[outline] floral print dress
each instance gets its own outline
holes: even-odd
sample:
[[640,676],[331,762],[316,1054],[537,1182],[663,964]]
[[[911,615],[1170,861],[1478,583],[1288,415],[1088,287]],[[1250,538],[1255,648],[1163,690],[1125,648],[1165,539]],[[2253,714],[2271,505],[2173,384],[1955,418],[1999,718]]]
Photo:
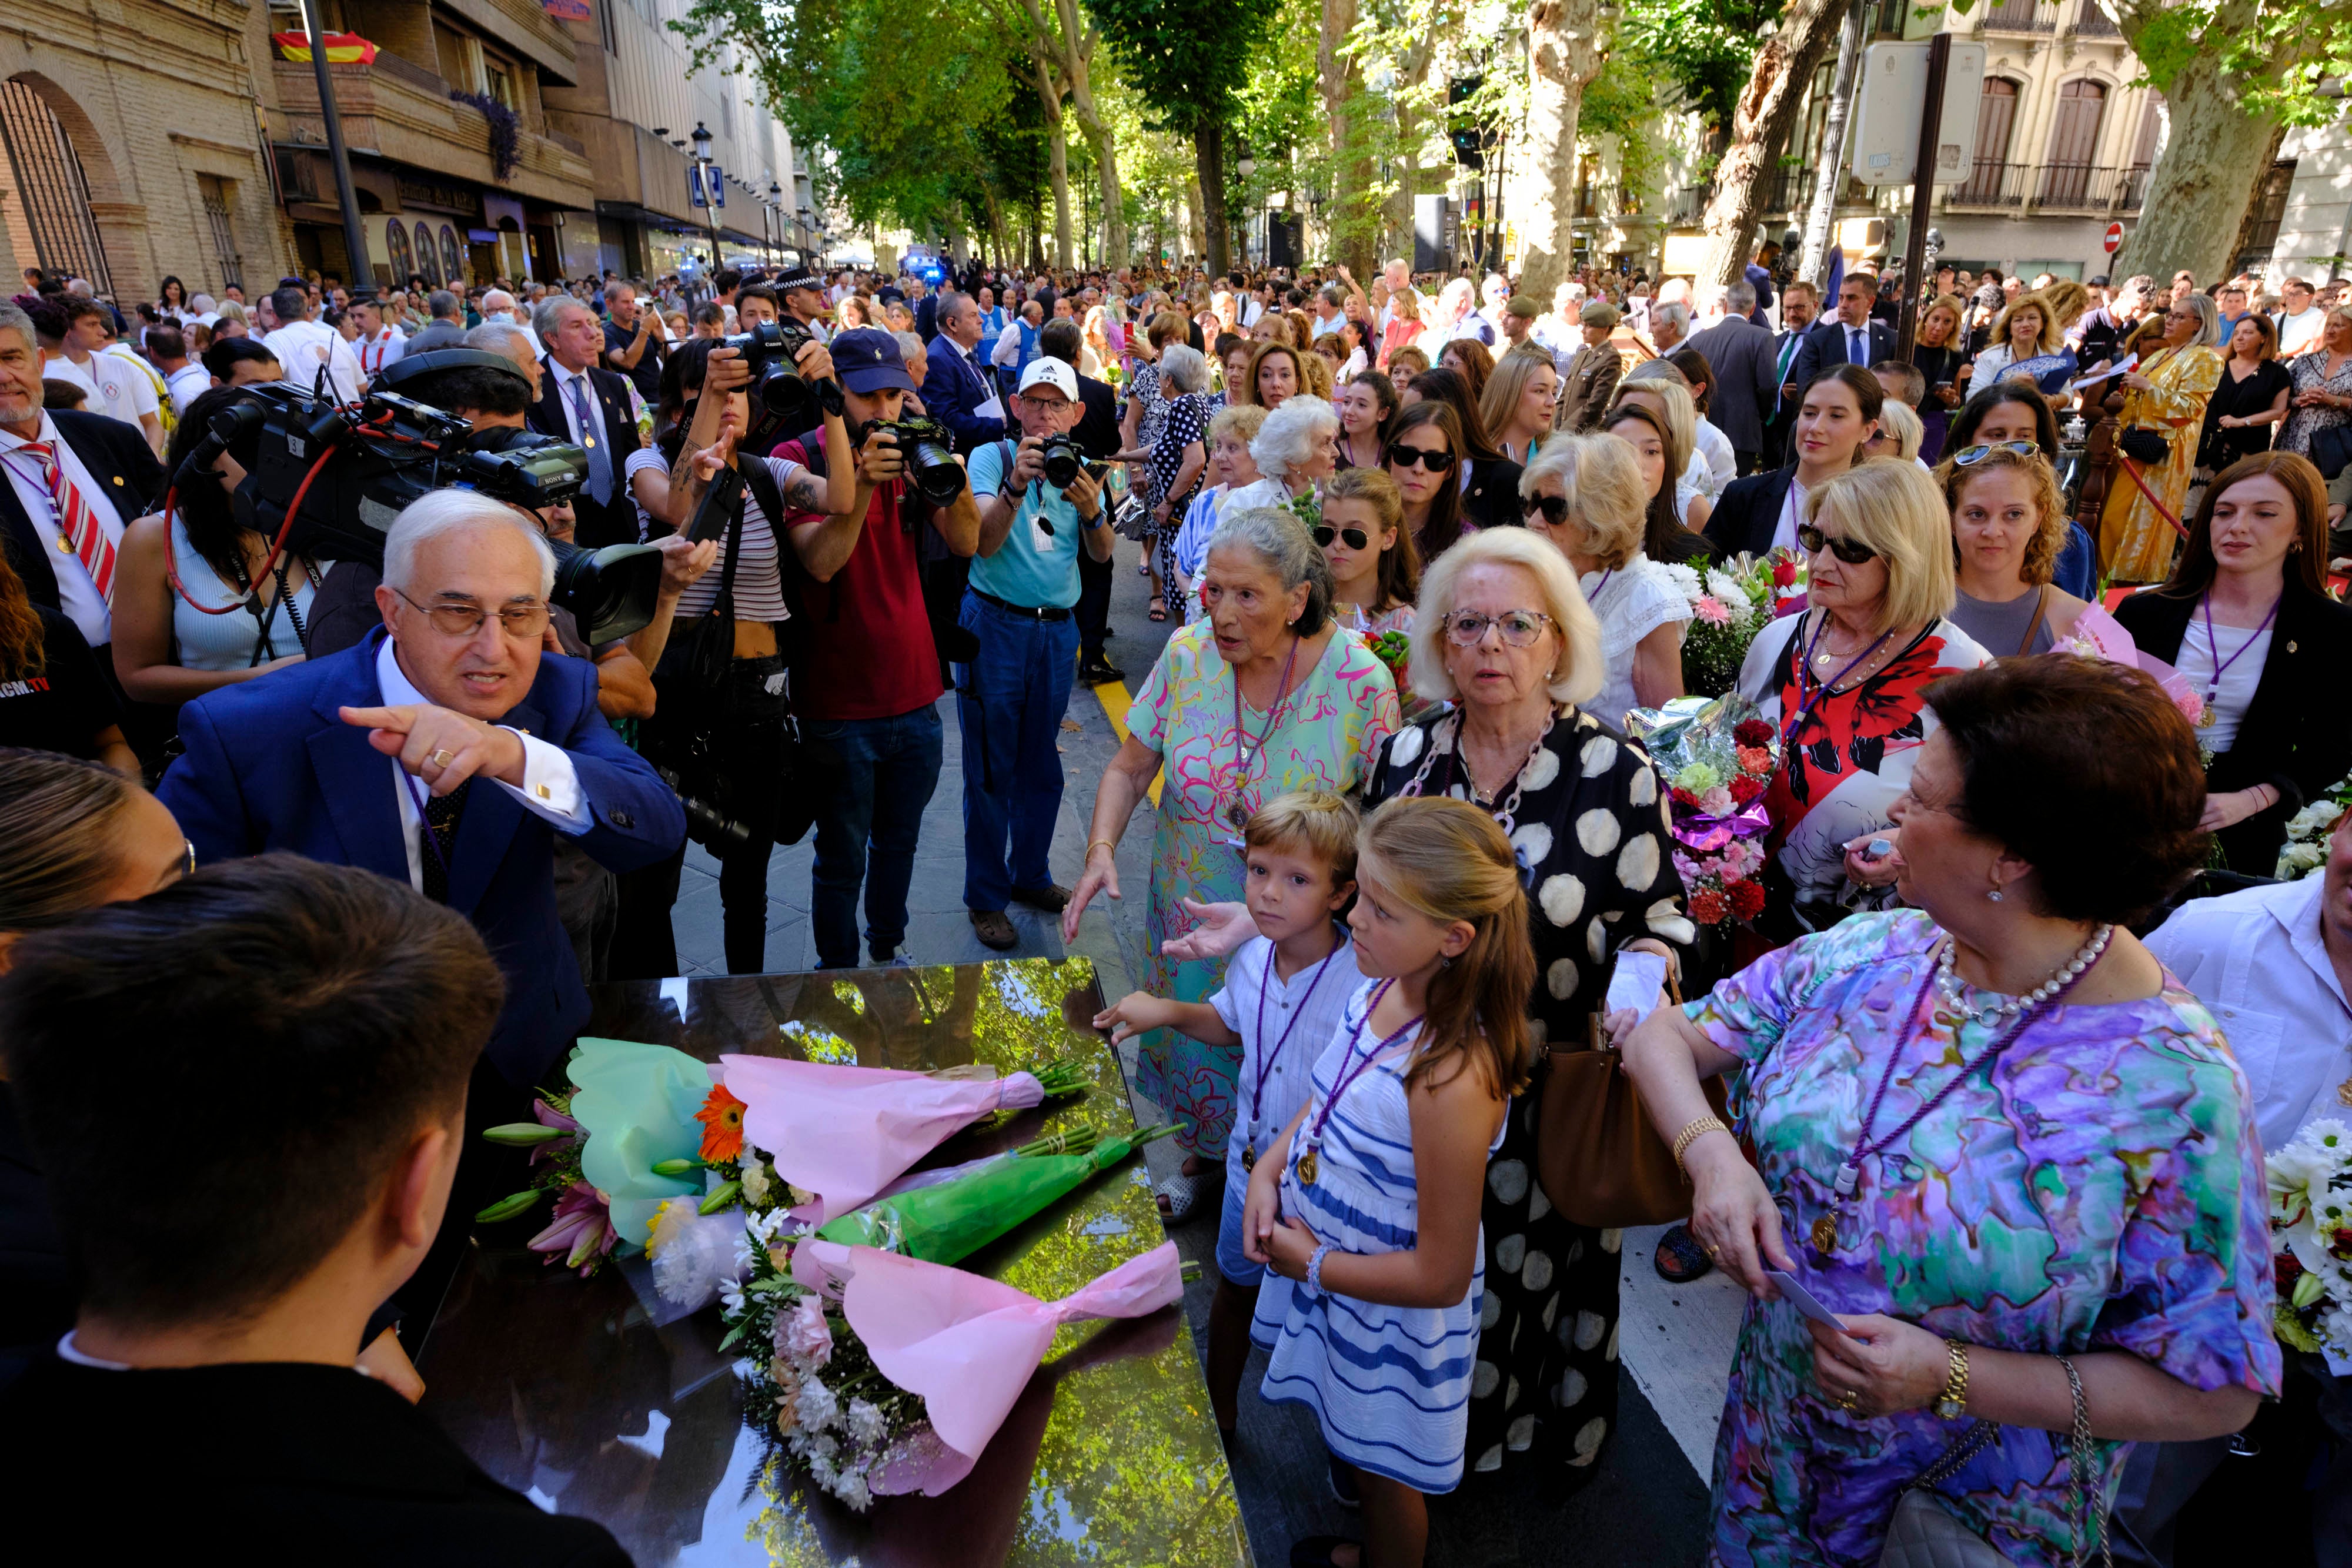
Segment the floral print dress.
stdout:
[[[1392,677],[1361,636],[1336,627],[1313,668],[1300,676],[1274,717],[1242,704],[1241,722],[1253,744],[1271,728],[1261,752],[1245,770],[1238,768],[1234,676],[1217,649],[1210,623],[1188,625],[1172,635],[1129,706],[1129,732],[1161,757],[1162,770],[1147,926],[1150,993],[1187,1001],[1204,1001],[1222,986],[1224,960],[1176,960],[1164,956],[1164,943],[1192,926],[1179,901],[1229,902],[1244,897],[1240,831],[1227,815],[1235,803],[1247,812],[1283,793],[1315,788],[1347,794],[1363,787],[1380,748],[1402,724]],[[1173,1141],[1181,1151],[1221,1163],[1231,1134],[1240,1050],[1210,1045],[1162,1030],[1143,1044],[1136,1088],[1182,1124]]]
[[[1533,1451],[1565,1490],[1589,1478],[1616,1416],[1621,1231],[1575,1225],[1553,1207],[1536,1179],[1541,1077],[1508,1106],[1500,1149],[1490,1157],[1482,1207],[1484,1288],[1468,1411],[1467,1458],[1473,1472],[1501,1469],[1507,1453]],[[1494,810],[1520,857],[1538,980],[1528,1004],[1535,1041],[1573,1049],[1589,1040],[1588,1019],[1603,999],[1616,950],[1633,937],[1654,936],[1680,950],[1695,939],[1671,852],[1665,795],[1645,752],[1590,714],[1565,706]],[[1409,794],[1468,799],[1456,747],[1460,718],[1451,710],[1405,727],[1388,746],[1367,791],[1368,805]]]
[[[1885,1137],[1948,1084],[1961,1063],[1993,1043],[1986,1026],[1957,1019],[1932,988],[1933,957],[1944,936],[1923,913],[1861,915],[1768,955],[1685,1009],[1710,1041],[1746,1062],[1744,1127],[1808,1289],[1833,1312],[1888,1314],[1968,1344],[2045,1355],[2124,1351],[2201,1391],[2233,1385],[2275,1395],[2282,1364],[2270,1327],[2273,1294],[2265,1178],[2250,1092],[2210,1015],[2170,974],[2156,998],[2049,1012],[1863,1169],[1827,1255],[1806,1245],[1890,1059],[1895,1075],[1870,1133]],[[1876,1418],[1842,1411],[1815,1380],[1812,1339],[1793,1305],[1749,1300],[1735,1356],[1714,1464],[1712,1563],[1734,1568],[1875,1564],[1898,1495],[1969,1428],[1923,1409]],[[2055,1568],[2071,1561],[2082,1523],[2068,1518],[2064,1436],[2007,1426],[1939,1489],[1942,1500],[2014,1564]],[[2087,1487],[2112,1497],[2130,1446],[2101,1441]]]

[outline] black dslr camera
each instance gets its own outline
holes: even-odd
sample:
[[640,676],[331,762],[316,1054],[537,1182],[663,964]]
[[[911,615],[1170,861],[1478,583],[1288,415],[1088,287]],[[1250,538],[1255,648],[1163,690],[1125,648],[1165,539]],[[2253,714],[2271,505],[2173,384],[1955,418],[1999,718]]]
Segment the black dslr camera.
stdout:
[[932,418],[908,415],[895,421],[874,421],[856,435],[855,444],[860,449],[875,433],[890,435],[904,456],[918,492],[933,506],[947,506],[962,491],[966,481],[963,467],[955,460],[953,434],[942,423]]
[[1066,489],[1087,466],[1083,453],[1076,442],[1065,434],[1045,438],[1041,444],[1040,454],[1045,482],[1056,491]]
[[[389,391],[373,392],[357,405],[341,405],[290,381],[250,385],[244,399],[223,410],[172,481],[174,488],[206,470],[226,451],[247,471],[239,493],[249,501],[257,529],[316,559],[357,561],[381,570],[385,534],[402,509],[434,490],[463,487],[536,512],[568,499],[581,489],[588,469],[585,451],[534,432],[512,429],[475,430],[467,421]],[[645,546],[618,545],[593,550],[549,540],[559,565],[551,602],[574,613],[583,640],[597,645],[627,635],[651,622],[661,578],[660,552]],[[453,361],[522,373],[500,355],[455,349],[419,357],[418,363]]]
[[800,434],[818,423],[824,413],[840,413],[844,406],[840,388],[831,381],[812,381],[794,369],[797,355],[814,337],[799,320],[788,318],[781,322],[757,322],[751,329],[720,338],[720,346],[739,350],[751,371],[751,392],[754,405],[750,426],[739,443],[743,451],[765,453],[785,437]]

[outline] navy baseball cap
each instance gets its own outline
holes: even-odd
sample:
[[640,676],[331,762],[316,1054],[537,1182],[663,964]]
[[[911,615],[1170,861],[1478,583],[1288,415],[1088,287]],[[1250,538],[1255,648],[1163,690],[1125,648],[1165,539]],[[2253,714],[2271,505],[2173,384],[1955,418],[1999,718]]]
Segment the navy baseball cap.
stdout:
[[892,387],[911,392],[918,391],[907,371],[900,348],[891,332],[861,327],[836,334],[828,346],[838,380],[847,391],[866,396]]

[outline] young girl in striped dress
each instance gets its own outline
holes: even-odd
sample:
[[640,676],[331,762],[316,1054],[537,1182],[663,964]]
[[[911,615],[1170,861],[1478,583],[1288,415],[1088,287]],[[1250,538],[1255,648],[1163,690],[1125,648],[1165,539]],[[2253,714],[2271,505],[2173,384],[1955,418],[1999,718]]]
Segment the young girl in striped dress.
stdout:
[[1424,1494],[1452,1490],[1462,1476],[1484,1258],[1479,1212],[1486,1161],[1500,1139],[1507,1097],[1523,1084],[1528,1046],[1524,1007],[1534,982],[1534,959],[1511,846],[1489,814],[1462,800],[1412,797],[1391,801],[1367,819],[1359,842],[1358,899],[1349,919],[1357,966],[1366,977],[1316,1067],[1309,1102],[1253,1169],[1243,1218],[1246,1255],[1267,1268],[1252,1335],[1271,1354],[1262,1395],[1313,1409],[1333,1456],[1357,1471],[1366,1541],[1316,1536],[1294,1545],[1291,1563],[1322,1568],[1419,1568],[1428,1534]]

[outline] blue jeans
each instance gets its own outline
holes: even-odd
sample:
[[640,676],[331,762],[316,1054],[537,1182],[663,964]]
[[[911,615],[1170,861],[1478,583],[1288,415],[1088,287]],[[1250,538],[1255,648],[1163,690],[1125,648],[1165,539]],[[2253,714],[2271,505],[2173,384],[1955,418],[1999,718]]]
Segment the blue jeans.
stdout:
[[1047,854],[1065,785],[1057,740],[1072,687],[1078,632],[1072,617],[1045,622],[1006,612],[967,591],[958,622],[980,641],[978,660],[958,669],[958,708],[961,736],[967,870],[964,903],[974,912],[1003,911],[1013,889],[1038,889],[1052,884]]
[[812,921],[821,967],[857,967],[857,902],[861,881],[865,885],[867,947],[876,959],[886,957],[904,939],[908,920],[907,902],[922,816],[935,789],[942,763],[943,727],[936,707],[929,705],[899,716],[856,720],[801,720],[803,757],[816,797]]

